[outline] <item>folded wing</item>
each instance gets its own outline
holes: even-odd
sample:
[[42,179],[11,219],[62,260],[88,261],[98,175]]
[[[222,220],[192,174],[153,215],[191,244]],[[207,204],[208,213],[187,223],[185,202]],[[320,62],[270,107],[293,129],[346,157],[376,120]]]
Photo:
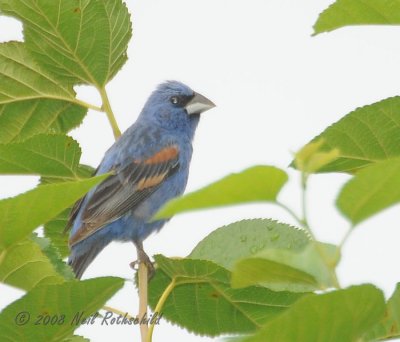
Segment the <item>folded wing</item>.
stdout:
[[172,145],[161,150],[152,156],[144,160],[133,160],[123,167],[116,165],[110,170],[114,173],[104,181],[98,185],[96,189],[84,207],[84,198],[77,202],[71,212],[71,215],[67,227],[72,225],[79,212],[83,210],[81,217],[82,225],[70,238],[69,243],[72,246],[83,240],[107,224],[114,221],[136,207],[157,190],[166,179],[176,172],[179,167],[179,151],[177,145]]

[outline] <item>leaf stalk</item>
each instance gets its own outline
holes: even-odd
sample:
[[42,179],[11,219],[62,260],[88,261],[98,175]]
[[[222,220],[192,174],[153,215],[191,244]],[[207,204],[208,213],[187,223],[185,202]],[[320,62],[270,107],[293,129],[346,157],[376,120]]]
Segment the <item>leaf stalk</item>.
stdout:
[[[154,312],[158,313],[158,315],[161,311],[167,299],[177,284],[177,282],[176,278],[173,278],[162,294],[155,308]],[[148,333],[147,338],[144,342],[152,342],[152,337],[155,325],[155,322],[154,322],[150,324],[150,327]]]
[[100,87],[102,88],[98,88],[102,101],[102,109],[106,114],[110,124],[112,128],[115,139],[116,140],[121,136],[121,132],[116,121],[114,114],[112,110],[111,106],[105,87]]

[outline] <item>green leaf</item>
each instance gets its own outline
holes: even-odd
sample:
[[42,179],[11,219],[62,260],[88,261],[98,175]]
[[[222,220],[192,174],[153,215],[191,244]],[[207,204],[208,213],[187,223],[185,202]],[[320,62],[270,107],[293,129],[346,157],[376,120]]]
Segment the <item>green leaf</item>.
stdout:
[[333,161],[337,159],[341,152],[337,149],[334,149],[328,152],[321,152],[320,149],[324,142],[323,138],[318,140],[319,141],[311,142],[303,147],[300,151],[296,153],[295,158],[295,164],[298,169],[303,172],[307,174],[314,173]]
[[214,336],[226,333],[244,333],[253,332],[263,324],[280,314],[302,295],[288,292],[275,292],[259,287],[251,287],[244,289],[231,289],[230,284],[230,272],[210,261],[185,259],[179,260],[170,259],[159,255],[155,257],[158,268],[155,276],[149,283],[149,301],[153,309],[164,291],[174,278],[175,284],[162,309],[163,317],[193,332],[210,336]]
[[266,249],[251,257],[238,261],[232,273],[232,283],[233,287],[244,287],[252,285],[259,285],[264,286],[276,291],[285,291],[301,292],[321,290],[336,286],[335,282],[332,278],[331,271],[323,260],[328,260],[333,268],[337,264],[339,252],[335,246],[321,243],[309,243],[302,251],[295,251],[283,249]]
[[400,25],[400,0],[338,0],[320,14],[320,15],[314,27],[314,33],[317,34],[332,31],[339,28],[351,25]]
[[0,267],[5,258],[6,254],[6,250],[4,250],[0,252]]
[[26,44],[19,42],[0,43],[0,104],[7,104],[19,101],[41,99],[54,99],[66,101],[75,101],[75,93],[70,85],[63,85],[54,75],[38,65],[33,59],[26,48]]
[[45,185],[42,185],[32,190],[18,196],[0,201],[0,251],[14,243],[22,239],[40,225],[48,221],[57,215],[66,208],[70,206],[87,192],[95,185],[106,178],[108,174],[83,180]]
[[[96,170],[90,166],[82,164],[78,164],[80,165],[74,166],[76,177],[81,178],[79,179],[85,178],[89,178],[95,176],[97,170]],[[63,177],[61,178],[57,176],[55,177],[42,176],[39,182],[41,185],[46,184],[52,184],[67,181],[70,179]]]
[[0,0],[0,9],[3,13],[11,15],[21,20],[24,26],[24,35],[27,46],[34,55],[36,60],[45,66],[52,72],[70,83],[81,83],[92,84],[98,87],[102,87],[110,80],[126,61],[126,55],[127,45],[131,36],[131,27],[129,14],[125,5],[121,0],[81,0],[77,1],[63,0],[54,1],[44,0]]
[[287,310],[275,319],[269,322],[258,332],[253,336],[243,340],[247,342],[254,342],[277,341],[281,342],[304,341],[319,341],[324,342],[329,341],[352,342],[361,340],[362,335],[374,324],[380,320],[384,312],[384,298],[381,291],[371,285],[362,285],[315,296],[306,296],[297,301],[291,308]]
[[75,97],[75,93],[70,85],[64,85],[51,73],[37,64],[27,50],[24,43],[16,42],[0,43],[0,143],[7,143],[13,141],[21,141],[39,133],[64,133],[80,124],[86,112],[86,108],[81,107]]
[[0,174],[26,174],[39,175],[49,177],[77,178],[77,168],[81,154],[81,150],[78,143],[70,137],[62,135],[38,135],[21,143],[16,143],[4,145],[0,145]]
[[80,178],[88,178],[94,176],[96,172],[96,169],[88,165],[83,164],[79,164],[78,169],[78,174]]
[[[70,235],[64,230],[68,222],[70,213],[72,206],[71,206],[44,224],[44,235],[51,240],[51,244],[57,249],[60,254],[62,258],[64,258],[69,255],[68,236]],[[95,173],[95,169],[87,165],[79,164],[76,171],[80,178],[87,178],[93,176]],[[57,183],[64,180],[59,178],[52,178],[46,177],[41,179],[41,184],[50,184]]]
[[277,196],[279,192],[288,179],[287,174],[283,171],[277,168],[270,166],[255,166],[238,173],[232,174],[201,189],[168,202],[155,216],[156,219],[170,217],[175,214],[187,211],[222,206],[253,202],[267,201],[272,202],[276,201]]
[[278,291],[306,292],[310,292],[319,289],[317,280],[311,275],[296,268],[286,265],[286,264],[273,261],[267,258],[253,257],[238,262],[236,267],[233,272],[232,277],[232,286],[235,288],[241,288],[253,285],[260,285]]
[[321,151],[327,151],[337,148],[340,152],[338,158],[321,169],[320,172],[355,172],[373,163],[400,156],[400,121],[400,97],[393,97],[371,105],[359,108],[347,115],[339,121],[326,129],[323,133],[312,140],[317,141],[322,138],[324,142]]
[[127,60],[127,50],[128,44],[132,36],[132,26],[129,13],[125,4],[120,0],[103,0],[107,14],[110,30],[110,43],[111,47],[109,61],[110,59],[109,71],[107,79],[108,80],[112,79],[115,74],[120,70]]
[[400,336],[400,283],[397,283],[396,289],[394,293],[387,303],[386,310],[385,314],[381,321],[376,325],[365,335],[363,340],[367,341],[388,340],[386,339],[399,338]]
[[[87,317],[101,308],[107,300],[117,292],[124,285],[124,280],[119,278],[109,277],[97,278],[81,281],[72,281],[61,284],[40,286],[33,289],[20,299],[12,303],[1,312],[0,317],[0,340],[6,342],[20,341],[21,342],[40,341],[57,342],[69,337],[79,326],[74,318],[83,313],[82,318]],[[57,324],[46,324],[36,325],[34,324],[39,315],[54,317],[58,316]],[[19,325],[22,317],[17,315],[22,312],[29,312],[30,320],[24,325]],[[63,315],[65,320],[61,321]]]
[[400,200],[400,158],[394,158],[371,166],[357,173],[355,177],[345,184],[337,200],[337,206],[346,217],[350,219],[353,224],[357,224],[375,214],[399,202]]
[[310,243],[310,239],[304,231],[282,223],[268,219],[253,219],[240,221],[217,229],[210,234],[200,242],[193,250],[188,258],[209,260],[229,270],[233,270],[235,263],[239,260],[253,256],[264,250],[271,249],[287,249],[293,251],[300,251]]
[[53,134],[62,133],[66,133],[80,125],[88,109],[75,104],[57,100],[26,100],[4,105],[0,105],[0,143],[3,144],[13,142],[21,142],[38,134],[47,133]]
[[33,241],[26,239],[13,245],[6,250],[5,251],[5,258],[2,263],[0,269],[0,281],[9,285],[17,287],[25,290],[29,290],[39,284],[50,284],[61,283],[65,280],[55,269],[53,265],[47,257],[43,253],[40,247]]
[[81,336],[77,335],[73,335],[75,336],[72,336],[63,340],[62,342],[90,342],[90,340]]
[[51,262],[54,267],[59,274],[63,276],[63,278],[67,280],[72,280],[76,278],[70,266],[65,263],[62,259],[61,255],[56,247],[52,245],[51,241],[47,238],[39,237],[35,234],[32,234],[32,240],[39,245],[42,251],[47,257]]
[[67,224],[71,208],[68,208],[49,221],[44,225],[44,235],[51,240],[51,244],[57,249],[60,254],[62,258],[64,258],[69,255],[68,238],[68,234],[63,232]]

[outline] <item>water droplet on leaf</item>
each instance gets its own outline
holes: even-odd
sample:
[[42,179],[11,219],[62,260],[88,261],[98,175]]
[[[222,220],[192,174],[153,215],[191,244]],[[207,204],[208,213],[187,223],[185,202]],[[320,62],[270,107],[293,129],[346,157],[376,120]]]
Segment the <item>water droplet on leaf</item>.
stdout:
[[280,235],[279,234],[275,234],[270,238],[271,242],[274,241],[278,240],[280,237]]
[[258,247],[256,246],[252,246],[250,250],[251,253],[253,254],[257,253],[258,249]]

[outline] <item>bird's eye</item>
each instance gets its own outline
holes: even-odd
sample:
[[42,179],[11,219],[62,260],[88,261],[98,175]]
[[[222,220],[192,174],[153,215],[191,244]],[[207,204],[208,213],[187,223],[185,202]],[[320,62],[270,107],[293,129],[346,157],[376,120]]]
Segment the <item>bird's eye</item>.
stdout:
[[179,104],[179,102],[180,102],[178,97],[176,96],[172,96],[170,99],[171,103],[175,105]]

